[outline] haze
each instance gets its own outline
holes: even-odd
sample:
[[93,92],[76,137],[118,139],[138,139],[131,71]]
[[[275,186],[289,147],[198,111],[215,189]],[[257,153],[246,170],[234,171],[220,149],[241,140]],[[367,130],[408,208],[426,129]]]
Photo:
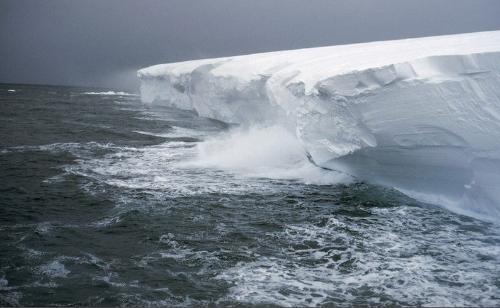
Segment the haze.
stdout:
[[149,65],[193,59],[234,55],[279,50],[381,40],[491,30],[500,29],[500,0],[439,0],[433,1],[373,0],[256,0],[252,1],[234,0],[170,0],[166,1],[154,0],[96,0],[80,1],[0,0],[0,83],[30,83],[108,87],[137,91],[136,69]]

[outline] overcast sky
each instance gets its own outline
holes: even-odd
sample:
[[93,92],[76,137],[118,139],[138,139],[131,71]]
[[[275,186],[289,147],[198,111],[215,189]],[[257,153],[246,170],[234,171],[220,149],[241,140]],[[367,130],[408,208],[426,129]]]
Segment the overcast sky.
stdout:
[[154,64],[201,58],[214,57],[278,50],[402,38],[500,29],[500,0],[163,0],[63,0],[0,0],[0,82],[56,84],[113,87],[134,90],[138,87],[134,72],[139,68]]

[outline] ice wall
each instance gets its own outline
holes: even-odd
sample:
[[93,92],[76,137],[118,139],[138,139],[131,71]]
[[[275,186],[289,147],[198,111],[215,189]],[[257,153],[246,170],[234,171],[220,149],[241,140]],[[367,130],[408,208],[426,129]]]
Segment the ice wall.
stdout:
[[144,102],[155,102],[197,111],[199,115],[239,124],[281,125],[294,132],[304,148],[304,155],[308,155],[318,165],[342,171],[359,179],[392,186],[421,200],[447,206],[454,210],[482,217],[500,217],[500,31],[476,33],[284,51],[226,58],[210,59],[158,65],[143,69],[138,72],[141,83],[141,95]]

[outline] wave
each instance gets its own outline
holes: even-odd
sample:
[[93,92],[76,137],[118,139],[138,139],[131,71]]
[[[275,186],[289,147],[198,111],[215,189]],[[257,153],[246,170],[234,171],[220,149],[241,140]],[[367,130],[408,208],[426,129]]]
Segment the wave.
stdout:
[[344,173],[330,172],[317,167],[308,160],[303,146],[293,133],[281,126],[254,126],[245,128],[238,128],[224,134],[210,137],[197,145],[197,154],[194,159],[181,163],[179,166],[201,168],[213,168],[235,173],[249,177],[262,178],[293,180],[308,184],[335,184],[352,182],[353,177]]

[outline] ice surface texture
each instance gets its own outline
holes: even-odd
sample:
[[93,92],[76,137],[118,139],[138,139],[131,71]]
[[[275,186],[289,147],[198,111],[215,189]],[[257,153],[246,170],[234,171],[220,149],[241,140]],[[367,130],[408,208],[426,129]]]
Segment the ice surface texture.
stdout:
[[359,179],[394,187],[422,201],[439,204],[467,214],[495,219],[500,217],[500,31],[475,33],[294,50],[157,65],[142,69],[138,73],[141,83],[142,100],[148,103],[157,102],[184,109],[195,110],[199,115],[227,122],[251,126],[281,125],[293,132],[304,147],[304,155],[308,155],[315,164],[347,173]]

